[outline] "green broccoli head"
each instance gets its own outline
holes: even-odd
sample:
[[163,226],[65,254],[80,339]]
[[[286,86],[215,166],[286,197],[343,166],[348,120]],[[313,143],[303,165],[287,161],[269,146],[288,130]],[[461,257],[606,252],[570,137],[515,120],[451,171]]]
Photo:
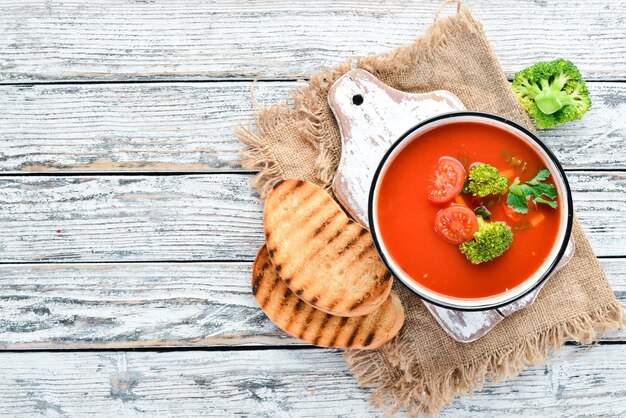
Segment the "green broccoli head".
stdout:
[[473,240],[462,243],[459,247],[461,251],[471,263],[478,264],[489,261],[503,254],[510,246],[513,240],[513,233],[509,227],[503,222],[494,222],[488,223],[483,220],[482,217],[478,216],[479,229],[474,235]]
[[591,108],[591,102],[587,88],[577,67],[568,60],[559,59],[551,62],[540,62],[515,74],[512,86],[519,100],[526,111],[534,120],[537,127],[541,129],[549,128],[562,123],[579,119]]
[[505,176],[500,176],[497,168],[485,163],[480,163],[475,165],[470,169],[468,177],[467,190],[470,193],[475,196],[482,197],[494,194],[501,194],[506,192],[508,188],[508,180]]

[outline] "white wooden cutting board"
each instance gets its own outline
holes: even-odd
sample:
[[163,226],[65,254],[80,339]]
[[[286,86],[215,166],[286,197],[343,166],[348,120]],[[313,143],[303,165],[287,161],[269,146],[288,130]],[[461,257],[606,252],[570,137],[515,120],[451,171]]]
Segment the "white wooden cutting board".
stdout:
[[354,69],[347,73],[336,81],[329,91],[328,101],[340,127],[342,146],[341,158],[332,186],[334,193],[344,207],[355,219],[368,228],[367,204],[370,187],[374,173],[384,154],[399,137],[413,126],[426,119],[441,114],[465,109],[463,105],[455,95],[447,91],[437,91],[421,94],[409,94],[389,87],[368,72],[360,69]]
[[[374,174],[385,153],[401,135],[420,122],[436,115],[465,109],[460,100],[450,92],[441,90],[422,94],[405,93],[387,86],[370,73],[360,69],[353,69],[337,80],[329,91],[328,101],[340,127],[342,151],[340,162],[332,186],[334,194],[343,206],[355,219],[368,228],[368,206],[369,192]],[[427,308],[444,330],[454,339],[461,342],[472,342],[483,336],[507,316],[533,303],[540,288],[517,301],[500,309],[470,312],[457,311],[436,306],[424,301]]]

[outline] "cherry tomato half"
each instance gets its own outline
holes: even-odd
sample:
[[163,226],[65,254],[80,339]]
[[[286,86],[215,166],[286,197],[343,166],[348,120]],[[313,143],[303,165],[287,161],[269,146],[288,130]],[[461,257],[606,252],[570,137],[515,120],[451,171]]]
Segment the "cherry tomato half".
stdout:
[[429,180],[427,188],[427,195],[429,200],[435,203],[445,203],[451,200],[460,193],[464,185],[465,179],[465,170],[460,162],[454,157],[444,156],[439,159]]
[[439,211],[435,217],[435,231],[448,242],[452,244],[460,244],[463,242],[471,240],[478,229],[478,222],[476,216],[472,210],[464,206],[458,205],[452,205]]

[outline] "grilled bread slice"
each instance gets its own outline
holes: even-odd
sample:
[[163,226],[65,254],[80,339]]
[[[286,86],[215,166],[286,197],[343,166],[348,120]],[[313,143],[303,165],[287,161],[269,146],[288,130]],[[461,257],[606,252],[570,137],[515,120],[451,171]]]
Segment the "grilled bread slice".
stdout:
[[253,266],[252,279],[252,287],[255,298],[266,315],[279,327],[289,334],[314,345],[325,347],[371,349],[377,348],[389,341],[397,334],[404,322],[404,311],[399,299],[395,293],[391,293],[381,306],[368,315],[355,317],[342,317],[331,315],[316,309],[305,303],[289,289],[276,271],[269,258],[267,249],[264,245],[257,255]]
[[369,232],[348,217],[330,195],[321,188],[309,182],[300,180],[286,180],[276,184],[266,199],[264,214],[264,225],[267,245],[271,261],[289,288],[301,299],[320,310],[337,316],[360,316],[372,312],[386,300],[392,286],[392,276],[380,259],[374,247]]

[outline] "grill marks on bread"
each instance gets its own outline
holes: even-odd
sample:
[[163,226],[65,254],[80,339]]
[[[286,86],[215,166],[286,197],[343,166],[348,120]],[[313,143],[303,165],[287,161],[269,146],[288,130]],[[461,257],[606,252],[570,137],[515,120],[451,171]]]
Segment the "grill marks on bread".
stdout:
[[267,245],[272,263],[289,288],[306,302],[328,313],[341,316],[356,316],[370,313],[383,303],[389,294],[392,283],[391,276],[376,253],[369,232],[359,224],[349,219],[337,203],[321,188],[303,180],[285,180],[276,184],[265,201],[264,223]]
[[316,309],[305,303],[289,289],[271,264],[267,249],[264,245],[257,255],[253,266],[252,277],[253,288],[257,288],[254,295],[261,308],[270,319],[279,327],[289,334],[314,345],[325,347],[371,349],[377,348],[389,341],[396,335],[402,326],[404,319],[404,311],[398,297],[393,293],[374,311],[367,315],[354,317],[343,317],[331,315]]

